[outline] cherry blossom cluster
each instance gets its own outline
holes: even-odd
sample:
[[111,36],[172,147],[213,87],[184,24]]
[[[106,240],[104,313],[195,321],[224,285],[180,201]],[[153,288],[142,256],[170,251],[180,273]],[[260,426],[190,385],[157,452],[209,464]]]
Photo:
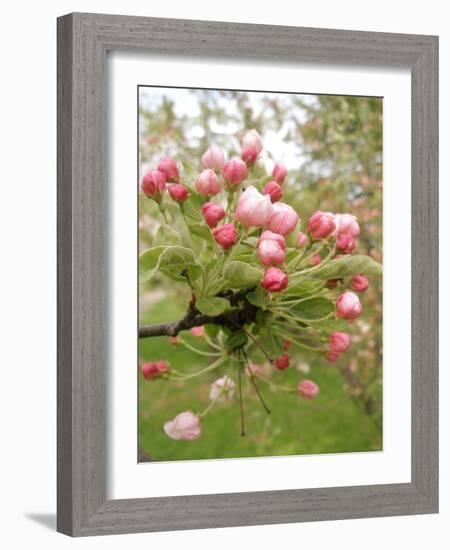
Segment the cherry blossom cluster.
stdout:
[[[360,228],[357,218],[351,213],[335,213],[318,210],[311,215],[302,230],[300,217],[294,208],[282,200],[289,171],[281,164],[276,162],[269,177],[256,179],[254,170],[263,150],[263,142],[257,131],[253,128],[242,136],[240,158],[227,159],[223,150],[214,143],[201,156],[201,169],[189,184],[183,182],[177,162],[171,157],[163,158],[155,170],[148,171],[143,177],[141,183],[142,192],[158,204],[163,214],[165,193],[178,204],[184,215],[184,204],[192,195],[200,199],[201,205],[199,209],[204,226],[208,231],[222,268],[232,256],[234,249],[246,243],[254,252],[253,261],[261,272],[260,287],[266,291],[269,302],[280,303],[276,301],[289,287],[291,277],[298,278],[299,273],[307,277],[331,261],[336,261],[353,253],[357,245]],[[227,374],[214,381],[210,389],[211,404],[201,413],[184,411],[164,425],[164,432],[173,439],[195,440],[200,436],[202,419],[214,403],[229,401],[234,398],[236,383]],[[335,318],[345,320],[350,323],[362,314],[362,307],[358,294],[367,290],[369,282],[364,273],[354,273],[346,283],[347,287],[334,300]],[[323,353],[330,363],[335,363],[351,346],[351,337],[347,332],[335,331],[328,335],[325,345],[312,349]],[[148,380],[173,377],[182,381],[182,376],[165,361],[142,363],[142,376]],[[305,379],[300,381],[294,391],[306,400],[315,399],[319,393],[319,386],[313,380]],[[271,361],[272,366],[281,372],[290,367],[292,361],[289,352],[292,340],[285,338],[283,354]],[[268,381],[260,373],[257,366],[247,365],[247,371],[253,383],[258,379]],[[343,286],[343,278],[339,277],[325,281],[324,288],[330,290]],[[229,359],[229,352],[218,354],[218,360],[206,370],[212,370]],[[211,343],[202,327],[194,327],[191,332],[195,336],[205,338]],[[169,337],[172,345],[187,344],[179,335]],[[249,242],[245,240],[250,237],[255,240]]]

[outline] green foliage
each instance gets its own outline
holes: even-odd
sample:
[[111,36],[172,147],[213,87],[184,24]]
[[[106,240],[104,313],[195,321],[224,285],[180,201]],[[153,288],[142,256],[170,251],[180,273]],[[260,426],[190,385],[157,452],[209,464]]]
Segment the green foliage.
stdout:
[[316,321],[325,319],[335,312],[335,308],[334,303],[330,300],[323,297],[316,297],[312,298],[302,299],[287,308],[290,314],[294,315],[298,320],[305,321]]
[[199,311],[204,314],[212,316],[217,316],[225,311],[230,308],[230,304],[226,299],[218,297],[204,297],[196,300],[196,306]]
[[224,283],[229,287],[233,289],[249,288],[260,283],[264,274],[263,270],[255,265],[250,265],[247,263],[240,261],[231,261],[225,267],[223,276],[224,278]]
[[323,279],[327,280],[351,276],[357,273],[363,273],[366,275],[381,275],[382,271],[381,265],[368,256],[358,255],[353,256],[347,255],[343,257],[329,262],[325,266],[320,266],[312,271],[310,275],[314,278]]

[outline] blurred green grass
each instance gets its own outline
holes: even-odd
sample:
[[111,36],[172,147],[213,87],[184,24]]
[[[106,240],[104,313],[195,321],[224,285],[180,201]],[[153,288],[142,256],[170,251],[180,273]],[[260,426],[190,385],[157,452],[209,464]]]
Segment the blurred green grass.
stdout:
[[[272,380],[280,385],[295,386],[301,378],[310,378],[320,385],[320,394],[314,401],[306,401],[295,395],[273,390],[260,380],[259,386],[272,412],[267,416],[256,396],[249,379],[245,377],[243,387],[246,428],[246,436],[240,436],[240,416],[237,392],[231,402],[217,403],[202,421],[202,435],[197,441],[173,441],[163,432],[163,424],[184,410],[201,411],[209,404],[209,384],[226,373],[237,382],[237,371],[226,364],[212,372],[183,382],[161,380],[147,381],[139,373],[139,444],[142,450],[154,460],[160,461],[311,454],[372,451],[381,450],[382,444],[380,431],[372,418],[366,414],[343,388],[344,381],[337,367],[329,363],[322,357],[292,353],[291,366],[288,370],[274,372]],[[184,372],[196,371],[210,363],[209,358],[198,355],[181,346],[172,346],[167,337],[140,339],[139,347],[141,361],[166,359],[176,368]],[[154,323],[175,320],[183,316],[185,305],[167,297],[154,304],[141,318],[141,323]],[[207,349],[202,339],[193,337],[190,333],[183,333],[183,338],[200,348]],[[305,375],[297,370],[296,365],[304,361],[310,365],[311,372]]]

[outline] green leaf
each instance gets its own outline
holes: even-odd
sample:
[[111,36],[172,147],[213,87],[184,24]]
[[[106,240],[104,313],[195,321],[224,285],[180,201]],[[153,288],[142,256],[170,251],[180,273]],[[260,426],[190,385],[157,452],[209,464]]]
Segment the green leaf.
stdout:
[[190,274],[196,279],[201,272],[201,267],[196,260],[194,252],[188,248],[176,245],[171,246],[158,246],[151,248],[143,253],[140,257],[139,261],[140,281],[143,282],[150,280],[158,270],[170,277],[176,280],[185,280],[181,273],[187,269]]
[[156,234],[153,242],[153,246],[158,246],[165,245],[163,246],[171,245],[175,245],[180,244],[180,236],[176,230],[171,227],[167,225],[161,225],[158,230]]
[[196,305],[197,309],[202,313],[206,315],[215,316],[219,315],[225,311],[230,308],[230,304],[226,299],[218,297],[204,297],[197,300]]
[[319,292],[324,286],[324,282],[321,280],[301,280],[301,281],[290,283],[287,288],[283,291],[282,295],[282,299],[287,298],[291,299],[294,297],[306,297]]
[[144,282],[150,280],[158,269],[160,256],[166,250],[167,246],[158,246],[149,249],[143,253],[141,255],[139,259],[139,272],[140,282]]
[[341,258],[331,261],[323,266],[316,269],[310,272],[309,276],[318,279],[331,279],[344,277],[353,275],[357,273],[363,273],[366,275],[380,275],[382,272],[382,266],[371,258],[364,255],[358,255],[352,256],[348,255]]
[[210,324],[206,324],[205,326],[204,324],[205,331],[208,336],[212,338],[215,338],[218,334],[220,330],[220,327],[217,325]]
[[226,341],[226,345],[227,349],[232,350],[242,347],[248,342],[248,338],[246,334],[241,329],[236,331],[232,332]]
[[262,280],[264,273],[261,269],[243,262],[237,261],[232,261],[225,267],[224,274],[225,282],[232,288],[247,288],[257,284]]
[[315,297],[303,300],[289,308],[289,312],[299,319],[299,320],[310,321],[320,320],[325,318],[336,310],[333,302],[323,297]]
[[247,300],[252,304],[260,308],[265,309],[269,304],[269,295],[262,287],[258,286],[255,290],[247,294],[246,295]]

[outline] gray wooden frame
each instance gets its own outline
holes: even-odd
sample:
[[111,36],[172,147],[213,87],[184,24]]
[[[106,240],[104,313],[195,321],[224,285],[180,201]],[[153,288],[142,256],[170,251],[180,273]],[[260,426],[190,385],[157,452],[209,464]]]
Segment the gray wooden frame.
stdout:
[[[438,511],[438,108],[438,37],[427,36],[195,21],[75,13],[58,18],[58,460],[58,494],[57,527],[60,532],[75,536],[281,523],[397,515],[434,513]],[[108,192],[106,142],[106,53],[111,50],[132,50],[154,54],[208,56],[289,62],[304,62],[401,67],[411,68],[412,77],[412,454],[412,482],[397,484],[118,500],[107,500],[106,411],[106,388],[108,337]]]

